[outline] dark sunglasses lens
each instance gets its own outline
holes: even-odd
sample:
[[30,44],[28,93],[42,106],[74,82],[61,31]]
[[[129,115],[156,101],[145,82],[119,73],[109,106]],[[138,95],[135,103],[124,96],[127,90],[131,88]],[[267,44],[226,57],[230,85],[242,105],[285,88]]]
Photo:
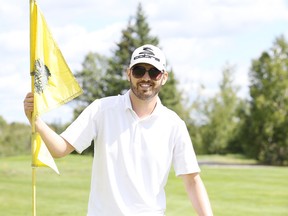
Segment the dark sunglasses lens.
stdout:
[[140,78],[144,76],[146,72],[146,69],[143,67],[137,66],[132,69],[132,73],[135,78]]
[[151,79],[156,80],[160,79],[162,74],[163,73],[159,70],[155,68],[153,68],[149,70],[149,75]]
[[[139,66],[134,66],[136,67],[132,68],[132,75],[136,78],[138,79],[143,77],[145,75],[146,71],[145,67]],[[149,73],[149,77],[153,80],[157,80],[156,81],[160,79],[162,75],[162,72],[156,68],[152,68],[147,72]]]

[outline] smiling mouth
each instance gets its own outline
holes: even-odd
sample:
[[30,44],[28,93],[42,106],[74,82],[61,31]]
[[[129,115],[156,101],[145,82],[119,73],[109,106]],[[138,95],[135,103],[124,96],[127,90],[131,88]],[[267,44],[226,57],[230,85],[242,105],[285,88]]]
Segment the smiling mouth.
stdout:
[[144,82],[137,84],[142,88],[147,89],[153,86],[151,83],[142,83]]

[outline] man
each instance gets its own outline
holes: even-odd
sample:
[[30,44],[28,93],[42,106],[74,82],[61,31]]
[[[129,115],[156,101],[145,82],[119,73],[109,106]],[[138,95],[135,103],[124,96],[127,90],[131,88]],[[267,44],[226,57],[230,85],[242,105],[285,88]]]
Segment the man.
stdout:
[[[126,94],[99,99],[90,104],[72,124],[60,135],[51,130],[39,117],[35,121],[35,126],[52,155],[57,158],[65,156],[75,150],[80,153],[88,147],[93,139],[95,147],[92,172],[91,187],[87,216],[164,216],[166,205],[164,188],[167,181],[171,165],[173,164],[176,174],[183,179],[187,193],[198,215],[208,216],[213,215],[206,190],[199,175],[200,170],[196,158],[186,125],[178,116],[178,115],[161,104],[158,94],[161,88],[166,82],[168,78],[165,56],[159,48],[149,44],[137,48],[132,55],[130,65],[126,72],[131,88]],[[33,93],[28,93],[25,99],[24,107],[27,118],[31,123],[31,113],[33,109]]]

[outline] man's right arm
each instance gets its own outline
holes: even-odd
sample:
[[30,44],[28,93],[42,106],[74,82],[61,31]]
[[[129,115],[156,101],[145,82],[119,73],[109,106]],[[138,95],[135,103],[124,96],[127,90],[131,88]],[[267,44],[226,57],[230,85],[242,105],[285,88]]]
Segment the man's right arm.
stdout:
[[[58,134],[51,129],[41,118],[37,117],[35,120],[35,129],[40,135],[47,147],[53,157],[58,158],[63,157],[69,154],[74,150],[75,150],[74,147]],[[34,98],[32,93],[28,93],[25,98],[24,103],[24,109],[26,116],[30,123],[31,125],[32,121],[32,114],[34,106]]]

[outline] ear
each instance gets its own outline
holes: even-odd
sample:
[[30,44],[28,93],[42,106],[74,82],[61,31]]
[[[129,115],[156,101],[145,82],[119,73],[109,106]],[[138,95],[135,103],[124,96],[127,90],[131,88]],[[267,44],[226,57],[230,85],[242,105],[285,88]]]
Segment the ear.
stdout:
[[130,83],[130,78],[131,72],[130,68],[127,68],[126,73],[127,79]]
[[162,82],[162,86],[166,84],[167,81],[169,76],[168,72],[165,71],[163,75]]

